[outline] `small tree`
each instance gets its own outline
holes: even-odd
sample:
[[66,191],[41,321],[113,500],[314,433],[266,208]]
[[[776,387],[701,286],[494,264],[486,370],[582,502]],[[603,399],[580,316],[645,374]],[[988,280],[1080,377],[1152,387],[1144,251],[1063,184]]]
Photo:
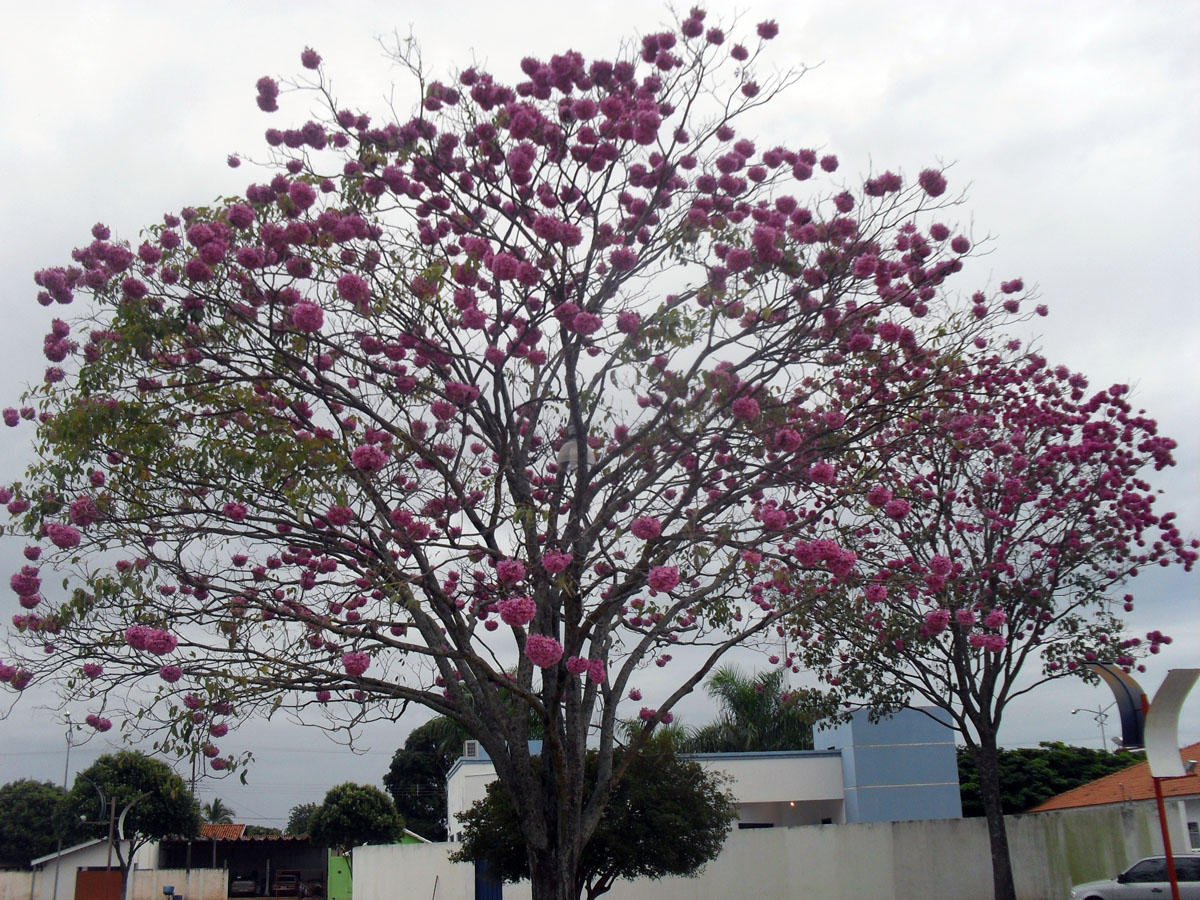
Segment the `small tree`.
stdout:
[[693,752],[752,752],[813,749],[812,727],[821,706],[819,699],[806,690],[784,691],[786,671],[780,668],[747,676],[734,666],[724,666],[713,673],[705,686],[706,692],[720,703],[716,721],[692,731],[685,741],[687,749]]
[[63,788],[48,782],[22,779],[0,786],[0,869],[27,869],[31,860],[54,851],[60,839],[64,845],[70,845],[85,834],[77,819],[59,813],[67,794]]
[[[1117,587],[1146,566],[1195,563],[1197,542],[1185,543],[1171,513],[1157,514],[1145,471],[1172,465],[1173,441],[1157,435],[1155,423],[1131,407],[1122,384],[1089,395],[1086,379],[1033,355],[1012,360],[986,354],[949,376],[938,398],[908,420],[888,423],[874,437],[883,451],[865,455],[830,487],[847,498],[842,514],[826,523],[825,532],[857,553],[857,575],[829,591],[816,592],[793,629],[803,661],[822,672],[834,694],[884,709],[916,702],[937,708],[936,717],[961,735],[978,771],[981,799],[990,834],[995,897],[1011,900],[1014,890],[1003,816],[997,735],[1007,705],[1047,680],[1087,673],[1079,664],[1097,659],[1130,669],[1143,652],[1155,653],[1171,639],[1154,630],[1143,638],[1123,634],[1120,613],[1133,609],[1133,596],[1115,593]],[[823,545],[816,539],[797,550],[815,557]],[[1001,290],[1016,293],[1021,285],[1005,283]]]
[[120,823],[124,836],[124,843],[115,833],[112,851],[118,862],[124,885],[128,877],[129,868],[138,850],[147,843],[169,837],[191,838],[199,833],[201,818],[199,806],[181,777],[164,762],[134,751],[122,751],[99,757],[91,766],[79,773],[65,804],[71,815],[90,824],[93,836],[104,836],[96,830]]
[[287,835],[304,835],[309,834],[312,817],[319,805],[312,802],[295,805],[291,808],[285,830]]
[[[1138,763],[1138,757],[1128,753],[1112,753],[1108,751],[1067,745],[1059,742],[1042,742],[1038,748],[999,749],[998,764],[1002,808],[1005,815],[1019,814],[1054,796]],[[958,768],[963,814],[968,817],[983,816],[984,812],[978,770],[971,752],[964,746],[958,749]]]
[[347,782],[332,788],[328,791],[322,804],[312,815],[309,821],[308,835],[312,842],[336,849],[348,857],[354,847],[369,844],[385,844],[399,841],[404,829],[404,821],[397,811],[393,802],[384,792],[373,786]]
[[462,753],[463,743],[470,736],[455,720],[439,716],[415,728],[406,739],[404,747],[396,751],[383,782],[410,830],[432,841],[444,841],[446,837],[446,775]]
[[[705,770],[699,763],[677,756],[669,738],[657,738],[632,758],[574,875],[578,893],[590,900],[610,890],[617,879],[658,878],[669,876],[695,877],[720,851],[737,811],[731,795],[722,788],[723,776]],[[452,857],[460,861],[487,860],[489,873],[502,880],[515,881],[529,877],[529,860],[520,837],[517,809],[503,783],[494,780],[487,788],[487,796],[463,814],[462,846]],[[595,778],[595,754],[588,755],[587,780]]]

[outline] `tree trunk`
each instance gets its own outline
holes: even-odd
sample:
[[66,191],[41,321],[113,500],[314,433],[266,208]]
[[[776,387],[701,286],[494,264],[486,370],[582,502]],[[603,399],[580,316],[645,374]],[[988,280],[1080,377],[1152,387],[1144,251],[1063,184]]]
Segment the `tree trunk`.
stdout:
[[980,733],[979,747],[972,749],[979,775],[981,797],[988,829],[993,878],[993,900],[1016,900],[1016,896],[1003,811],[999,778],[999,767],[995,732]]
[[531,853],[530,866],[532,900],[579,900],[574,880],[573,867],[566,865],[560,854],[553,849]]

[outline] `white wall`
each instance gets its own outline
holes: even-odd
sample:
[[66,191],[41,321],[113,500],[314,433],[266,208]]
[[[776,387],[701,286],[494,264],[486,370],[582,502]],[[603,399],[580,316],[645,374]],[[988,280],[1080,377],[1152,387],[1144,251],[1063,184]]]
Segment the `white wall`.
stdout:
[[174,887],[176,896],[186,900],[226,900],[229,875],[228,869],[194,868],[190,870],[154,869],[143,869],[131,873],[125,900],[163,900],[162,888],[168,884]]
[[[936,897],[940,900],[974,900],[990,894],[991,865],[985,823],[981,818],[731,831],[722,854],[696,878],[618,882],[608,896],[613,900],[706,900],[728,897],[744,900],[895,900]],[[1063,900],[1072,884],[1116,874],[1133,860],[1162,850],[1154,807],[1130,806],[1007,817],[1019,900]],[[407,895],[435,900],[469,900],[473,895],[473,866],[448,863],[449,844],[429,844],[358,848],[354,852],[355,900],[395,900],[397,885],[403,885]],[[528,884],[505,887],[505,900],[526,900]]]

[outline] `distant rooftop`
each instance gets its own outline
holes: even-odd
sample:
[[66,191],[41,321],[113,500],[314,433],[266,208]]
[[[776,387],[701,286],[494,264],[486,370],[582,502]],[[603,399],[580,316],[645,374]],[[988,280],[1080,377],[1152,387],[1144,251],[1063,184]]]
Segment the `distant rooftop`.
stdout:
[[[1155,799],[1155,792],[1148,762],[1144,761],[1108,775],[1053,797],[1031,808],[1026,812],[1037,812],[1105,805],[1131,801]],[[1164,797],[1200,795],[1200,771],[1187,776],[1162,780],[1161,785]],[[1190,760],[1200,759],[1200,742],[1182,748],[1180,752],[1185,764]]]

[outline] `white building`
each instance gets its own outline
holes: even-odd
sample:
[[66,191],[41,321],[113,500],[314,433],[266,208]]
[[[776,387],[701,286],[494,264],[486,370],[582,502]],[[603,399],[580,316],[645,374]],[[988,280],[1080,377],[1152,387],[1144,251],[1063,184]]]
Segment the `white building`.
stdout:
[[[954,818],[962,817],[953,732],[920,711],[912,708],[878,723],[870,724],[865,713],[857,713],[848,724],[817,732],[816,743],[821,749],[810,751],[693,755],[704,767],[726,773],[738,807],[738,829],[807,825]],[[495,768],[480,744],[471,740],[447,776],[448,835],[456,841],[461,833],[460,814],[485,796],[487,785],[496,778]]]

